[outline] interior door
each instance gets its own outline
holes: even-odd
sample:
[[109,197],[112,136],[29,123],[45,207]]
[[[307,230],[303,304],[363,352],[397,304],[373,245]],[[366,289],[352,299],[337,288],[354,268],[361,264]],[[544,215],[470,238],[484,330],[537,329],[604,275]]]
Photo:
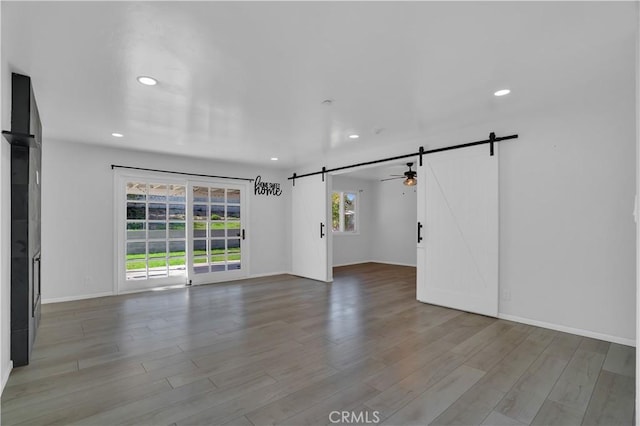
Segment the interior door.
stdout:
[[330,207],[328,193],[330,187],[331,175],[325,175],[324,179],[320,175],[296,179],[292,189],[292,272],[296,275],[324,282],[332,282],[332,272],[330,255],[331,227],[328,221]]
[[498,156],[498,148],[494,147],[495,154],[491,157],[488,145],[472,147],[430,154],[423,157],[423,166],[418,166],[418,219],[419,235],[417,259],[417,299],[422,302],[439,305],[495,317],[498,313]]

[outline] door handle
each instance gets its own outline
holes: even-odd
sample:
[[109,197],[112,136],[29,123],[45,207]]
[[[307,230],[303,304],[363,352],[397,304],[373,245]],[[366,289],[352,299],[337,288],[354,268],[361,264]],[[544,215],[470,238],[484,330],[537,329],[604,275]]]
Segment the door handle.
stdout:
[[245,229],[242,229],[241,236],[242,240],[245,240]]
[[421,235],[421,231],[423,226],[420,221],[419,223],[418,221],[417,228],[417,242],[420,243],[423,239],[423,237]]
[[324,223],[321,222],[320,225],[320,238],[323,238],[325,236],[324,231],[324,225],[325,227]]

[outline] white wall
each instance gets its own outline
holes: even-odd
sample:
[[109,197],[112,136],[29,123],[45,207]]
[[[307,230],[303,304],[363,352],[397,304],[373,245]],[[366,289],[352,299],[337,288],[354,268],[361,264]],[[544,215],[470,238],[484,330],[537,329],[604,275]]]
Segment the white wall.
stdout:
[[404,186],[401,180],[391,180],[393,181],[374,182],[375,203],[374,207],[375,215],[375,222],[374,227],[376,231],[372,243],[372,260],[377,262],[416,266],[417,212],[417,194],[415,188]]
[[[640,202],[640,126],[639,119],[637,115],[640,110],[640,4],[636,2],[636,16],[637,20],[636,31],[635,67],[636,89],[636,190],[636,202]],[[640,309],[640,227],[638,223],[640,212],[636,211],[636,312],[636,342],[640,341],[640,315],[637,314]],[[640,421],[640,376],[636,373],[635,394],[635,425]],[[640,370],[640,351],[636,350],[636,372]],[[640,206],[636,206],[637,210]]]
[[347,175],[335,175],[332,179],[333,191],[355,191],[358,195],[357,205],[358,215],[358,231],[356,234],[346,233],[333,233],[333,265],[338,266],[366,262],[371,261],[371,245],[372,237],[375,233],[375,229],[373,224],[375,213],[375,208],[373,204],[373,200],[372,181],[361,179],[351,178]]
[[513,119],[510,124],[521,135],[519,140],[500,143],[500,285],[504,295],[500,302],[500,313],[514,318],[565,327],[568,331],[581,332],[629,343],[635,341],[635,227],[632,215],[635,191],[635,67],[631,64],[616,75],[605,76],[580,96],[537,112]]
[[49,140],[43,142],[42,201],[42,302],[47,302],[111,294],[114,286],[115,263],[113,225],[114,221],[113,192],[113,172],[110,165],[114,164],[206,174],[224,175],[253,178],[260,174],[265,181],[282,183],[283,193],[280,197],[253,195],[253,187],[249,193],[251,213],[248,232],[250,240],[250,272],[252,276],[290,271],[289,225],[290,209],[290,183],[286,179],[287,174],[279,170],[226,163],[221,164],[201,159],[154,154]]
[[[12,363],[10,359],[10,299],[11,295],[10,288],[10,193],[10,146],[4,139],[0,137],[0,195],[1,199],[0,206],[0,394],[3,390],[12,368]],[[10,71],[8,65],[3,61],[0,70],[1,74],[0,93],[0,114],[2,130],[10,129]],[[0,23],[1,21],[1,6],[0,8]]]
[[11,233],[10,212],[11,201],[10,172],[10,146],[4,139],[0,141],[1,158],[0,161],[0,189],[1,193],[0,222],[0,340],[0,366],[1,376],[0,390],[4,388],[12,367],[12,363],[10,359],[10,352],[11,330],[10,326],[11,294],[10,272],[11,250],[10,237]]
[[0,353],[0,364],[2,367],[2,386],[4,386],[11,370],[12,363],[10,359],[10,351],[11,329],[10,323],[11,319],[10,313],[11,309],[11,284],[10,280],[11,252],[11,245],[10,241],[11,231],[11,227],[10,208],[11,204],[10,167],[10,146],[5,140],[0,141],[1,147],[0,184],[1,189],[2,205],[0,213],[0,278],[1,282],[0,293],[0,318],[2,346]]

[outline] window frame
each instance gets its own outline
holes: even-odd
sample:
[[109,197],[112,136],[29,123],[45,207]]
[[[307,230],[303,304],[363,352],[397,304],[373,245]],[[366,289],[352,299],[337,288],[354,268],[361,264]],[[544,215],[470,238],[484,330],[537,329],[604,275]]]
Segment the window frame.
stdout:
[[[333,212],[333,194],[338,193],[340,194],[339,215],[339,230],[333,230],[333,213],[331,215],[332,227],[331,227],[333,235],[360,235],[360,219],[359,214],[361,193],[357,190],[345,190],[333,189],[331,192],[331,212]],[[355,228],[354,231],[345,231],[344,228],[345,223],[344,216],[345,218],[344,209],[344,194],[351,194],[355,195],[354,204]]]

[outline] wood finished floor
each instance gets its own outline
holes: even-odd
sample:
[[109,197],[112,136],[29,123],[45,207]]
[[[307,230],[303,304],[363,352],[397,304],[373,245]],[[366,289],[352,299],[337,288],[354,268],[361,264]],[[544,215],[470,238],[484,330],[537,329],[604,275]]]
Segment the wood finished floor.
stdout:
[[2,424],[167,425],[206,425],[329,424],[332,410],[362,413],[361,423],[379,418],[382,424],[593,425],[632,424],[634,405],[635,352],[634,348],[419,303],[415,299],[415,269],[375,264],[336,268],[334,283],[329,285],[291,276],[279,276],[198,287],[45,305],[31,365],[13,370],[2,398]]

